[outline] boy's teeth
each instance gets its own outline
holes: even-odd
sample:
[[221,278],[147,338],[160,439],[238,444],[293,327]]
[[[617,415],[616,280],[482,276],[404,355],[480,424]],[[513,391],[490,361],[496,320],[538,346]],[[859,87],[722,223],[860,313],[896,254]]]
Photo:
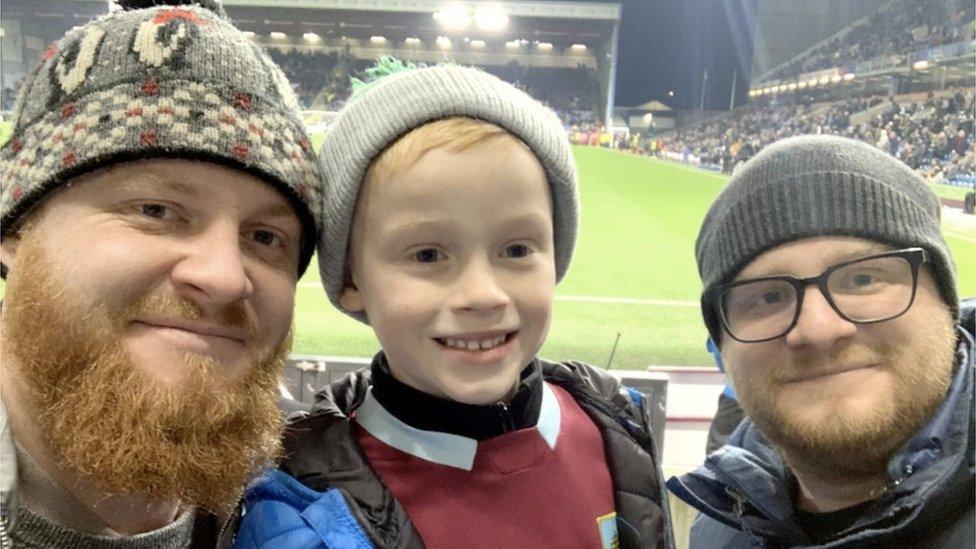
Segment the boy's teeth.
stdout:
[[455,348],[474,351],[475,350],[487,350],[495,347],[503,343],[506,339],[506,335],[501,335],[493,338],[481,340],[463,340],[447,338],[443,340],[446,347]]

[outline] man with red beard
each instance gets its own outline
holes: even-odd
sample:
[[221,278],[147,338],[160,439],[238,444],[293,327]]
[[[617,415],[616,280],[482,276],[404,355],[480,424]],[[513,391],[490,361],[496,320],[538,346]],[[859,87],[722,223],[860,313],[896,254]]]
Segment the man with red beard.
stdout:
[[218,1],[119,2],[108,15],[74,29],[46,51],[39,66],[24,81],[14,115],[14,133],[2,149],[0,258],[7,282],[0,317],[0,464],[0,547],[228,547],[233,537],[232,515],[246,482],[278,456],[281,415],[277,407],[277,382],[289,348],[296,282],[309,263],[320,216],[320,174],[292,92],[284,76],[261,49],[230,24]]
[[869,145],[839,137],[807,136],[784,140],[765,149],[741,168],[709,209],[697,240],[696,253],[704,288],[701,308],[711,336],[719,345],[726,369],[747,417],[724,447],[709,455],[703,468],[668,482],[671,491],[701,512],[691,531],[692,548],[771,547],[974,547],[974,485],[973,301],[959,303],[953,261],[940,231],[940,203],[921,178],[906,165]]

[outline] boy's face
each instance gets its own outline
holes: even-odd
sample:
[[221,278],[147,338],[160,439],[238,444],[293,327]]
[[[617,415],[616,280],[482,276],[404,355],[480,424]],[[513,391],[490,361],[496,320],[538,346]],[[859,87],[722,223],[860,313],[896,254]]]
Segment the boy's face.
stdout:
[[529,149],[507,138],[496,138],[459,153],[433,149],[408,168],[365,184],[359,198],[351,239],[353,286],[345,288],[339,302],[350,311],[365,311],[384,349],[395,378],[431,395],[475,405],[506,400],[516,386],[520,373],[540,349],[549,328],[555,284],[552,208],[544,169]]

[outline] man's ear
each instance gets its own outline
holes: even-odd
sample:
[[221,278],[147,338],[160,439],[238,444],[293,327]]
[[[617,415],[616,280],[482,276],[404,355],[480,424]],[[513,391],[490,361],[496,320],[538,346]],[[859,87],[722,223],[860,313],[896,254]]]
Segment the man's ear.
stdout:
[[6,278],[8,270],[14,259],[20,240],[19,234],[13,234],[3,237],[0,241],[0,275],[4,280]]
[[340,305],[346,310],[350,312],[363,312],[365,309],[361,293],[355,285],[351,283],[345,286],[340,295],[339,300]]

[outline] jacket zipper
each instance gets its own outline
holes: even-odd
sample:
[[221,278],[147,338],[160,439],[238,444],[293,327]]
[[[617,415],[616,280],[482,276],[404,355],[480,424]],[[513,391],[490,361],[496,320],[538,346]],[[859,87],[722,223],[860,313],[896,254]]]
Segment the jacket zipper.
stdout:
[[0,513],[0,549],[7,549],[13,547],[12,540],[10,536],[8,516],[7,513]]
[[744,497],[736,491],[726,486],[725,490],[727,495],[731,497],[734,501],[733,507],[743,531],[750,537],[752,542],[761,548],[766,546],[763,538],[755,534],[745,521],[745,505],[746,501]]
[[508,406],[503,402],[499,402],[495,404],[497,410],[498,416],[502,424],[503,430],[507,433],[515,430],[514,420]]
[[[234,509],[223,521],[215,541],[215,547],[218,548],[224,547],[223,541],[231,524],[241,515],[243,502],[243,494],[239,499]],[[232,545],[227,545],[225,546],[230,547]],[[1,546],[0,549],[4,549]]]

